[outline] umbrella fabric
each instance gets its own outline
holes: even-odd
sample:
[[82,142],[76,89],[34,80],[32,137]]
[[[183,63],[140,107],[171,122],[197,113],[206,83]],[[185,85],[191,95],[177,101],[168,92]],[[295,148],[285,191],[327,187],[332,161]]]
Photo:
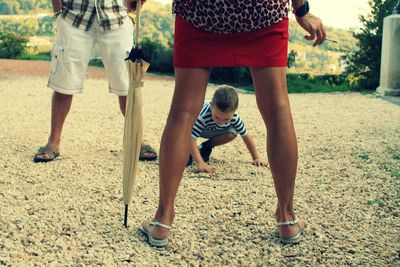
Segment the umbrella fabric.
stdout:
[[142,79],[150,63],[144,62],[142,64],[128,60],[126,63],[130,79],[130,86],[127,98],[125,117],[123,148],[124,153],[123,164],[123,196],[124,204],[127,205],[131,202],[132,198],[135,177],[136,177],[138,169],[138,162],[140,151],[143,129],[142,106],[142,88],[143,84]]
[[143,78],[149,66],[148,62],[144,61],[143,57],[143,53],[139,47],[139,21],[141,1],[137,1],[136,16],[136,20],[135,43],[126,61],[127,69],[129,76],[129,88],[126,105],[124,131],[123,148],[123,200],[125,207],[124,225],[127,227],[127,222],[128,206],[132,200],[133,192],[138,169],[139,157],[142,138],[143,127],[142,108],[142,92],[141,87],[143,87]]

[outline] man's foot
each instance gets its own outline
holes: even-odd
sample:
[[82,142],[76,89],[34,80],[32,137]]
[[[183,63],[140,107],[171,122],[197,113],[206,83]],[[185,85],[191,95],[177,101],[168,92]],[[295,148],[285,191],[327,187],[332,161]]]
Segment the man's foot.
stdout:
[[154,149],[148,144],[141,144],[141,146],[139,160],[144,161],[153,161],[157,159],[157,155]]
[[41,146],[35,154],[33,160],[35,163],[42,162],[47,162],[52,161],[60,155],[58,148],[55,148],[48,145],[42,147]]

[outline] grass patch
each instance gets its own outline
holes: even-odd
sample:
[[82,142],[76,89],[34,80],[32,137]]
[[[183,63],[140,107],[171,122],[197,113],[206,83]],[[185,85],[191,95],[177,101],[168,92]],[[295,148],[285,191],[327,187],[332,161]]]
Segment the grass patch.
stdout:
[[101,58],[92,58],[91,60],[90,58],[89,65],[89,66],[100,67],[104,68],[104,65]]
[[[348,79],[346,75],[327,74],[323,75],[313,75],[306,73],[301,74],[289,73],[287,75],[287,84],[289,93],[320,93],[343,92],[350,92],[351,88]],[[210,77],[210,82],[217,84],[228,84],[249,92],[254,92],[250,73],[247,68],[242,67],[238,68],[214,68]]]
[[46,61],[51,61],[51,52],[49,51],[47,52],[41,52],[37,54],[24,54],[17,58],[17,59],[28,60]]
[[347,77],[343,75],[326,75],[314,76],[307,74],[287,74],[288,93],[319,93],[342,92],[350,92],[350,86],[347,80]]
[[[350,154],[354,157],[362,160],[363,163],[371,163],[372,161],[371,156],[370,158],[370,153],[369,153],[363,149],[357,146],[355,147],[353,147],[352,150],[353,152]],[[359,165],[361,165],[360,162]],[[361,169],[363,168],[358,168]]]
[[388,146],[387,145],[386,150],[388,156],[386,160],[380,164],[380,169],[390,174],[390,176],[397,180],[400,180],[400,146],[390,147],[392,146]]
[[399,147],[395,148],[389,147],[388,145],[387,150],[388,154],[392,157],[392,159],[396,160],[400,160],[400,149]]
[[383,207],[385,204],[385,202],[381,199],[376,199],[372,200],[368,200],[367,203],[367,204],[371,206],[375,204],[379,206],[379,207]]
[[358,157],[365,161],[367,161],[371,158],[369,158],[369,154],[365,153],[361,153],[363,154],[359,154]]

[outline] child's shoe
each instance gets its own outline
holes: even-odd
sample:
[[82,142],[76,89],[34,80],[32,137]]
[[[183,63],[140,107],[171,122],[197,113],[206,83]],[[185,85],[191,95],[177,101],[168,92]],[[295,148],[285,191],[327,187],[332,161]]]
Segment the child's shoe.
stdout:
[[213,147],[209,145],[208,141],[204,142],[199,146],[200,153],[204,161],[205,162],[207,163],[209,161],[210,155],[212,151]]
[[187,166],[188,166],[192,165],[193,159],[193,158],[190,154],[187,162],[186,165]]

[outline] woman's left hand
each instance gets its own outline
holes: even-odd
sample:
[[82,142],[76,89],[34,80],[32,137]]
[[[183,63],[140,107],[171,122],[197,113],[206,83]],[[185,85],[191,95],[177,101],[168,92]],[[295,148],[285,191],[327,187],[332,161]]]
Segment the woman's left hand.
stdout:
[[299,25],[310,34],[303,37],[307,40],[315,40],[313,44],[314,47],[318,45],[320,45],[326,40],[327,36],[326,30],[320,18],[317,17],[310,13],[309,13],[302,17],[297,17],[296,15],[296,19]]

